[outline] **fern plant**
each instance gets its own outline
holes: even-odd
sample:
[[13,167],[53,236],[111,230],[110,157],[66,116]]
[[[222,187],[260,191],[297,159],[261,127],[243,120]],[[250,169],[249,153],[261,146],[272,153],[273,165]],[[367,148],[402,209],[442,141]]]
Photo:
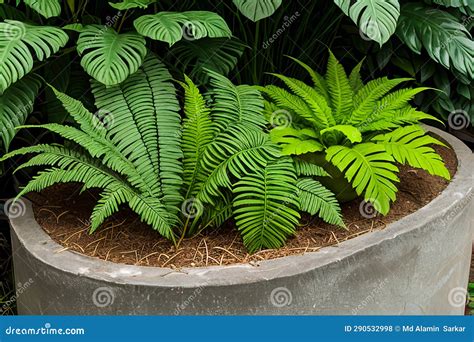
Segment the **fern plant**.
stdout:
[[[235,219],[237,229],[241,232],[244,243],[251,253],[263,248],[276,248],[282,246],[288,237],[294,234],[300,218],[299,210],[318,216],[330,223],[344,226],[339,205],[334,195],[319,182],[309,177],[327,175],[321,167],[301,161],[294,161],[290,158],[282,156],[278,147],[263,130],[267,122],[263,116],[264,100],[256,88],[245,85],[235,86],[227,78],[209,70],[212,90],[204,96],[188,77],[182,85],[185,90],[185,117],[183,127],[184,176],[186,204],[191,202],[197,209],[197,214],[193,215],[192,220],[187,219],[181,235],[193,234],[209,226],[218,226],[231,217]],[[206,105],[206,98],[211,99],[210,107]]]
[[270,101],[266,111],[275,114],[282,110],[290,114],[285,125],[274,127],[270,133],[274,142],[279,143],[285,155],[323,167],[332,177],[319,177],[320,181],[328,186],[342,200],[348,200],[363,195],[365,200],[372,203],[377,211],[387,215],[391,202],[396,200],[398,167],[396,163],[405,164],[425,170],[431,174],[449,179],[450,175],[441,158],[430,145],[444,145],[440,141],[426,134],[419,124],[420,120],[437,120],[431,115],[421,112],[410,106],[409,102],[414,96],[428,88],[406,88],[393,91],[395,87],[409,80],[381,78],[363,84],[359,72],[361,63],[347,76],[345,70],[331,52],[326,75],[322,76],[302,62],[294,60],[308,71],[313,81],[312,85],[283,75],[273,74],[285,83],[289,90],[272,85],[260,88]]
[[18,169],[36,166],[46,167],[25,186],[18,196],[34,191],[39,191],[58,183],[77,182],[83,184],[83,189],[101,188],[101,195],[91,215],[91,233],[95,230],[110,216],[119,210],[122,205],[127,205],[163,236],[171,240],[178,246],[182,239],[195,235],[209,227],[219,227],[233,217],[249,251],[254,252],[262,248],[274,248],[282,246],[288,237],[294,234],[300,218],[299,210],[319,215],[329,223],[343,225],[339,206],[333,194],[310,176],[327,175],[321,167],[282,156],[280,149],[265,132],[264,99],[258,90],[248,85],[235,85],[225,77],[209,70],[212,88],[205,96],[187,76],[180,84],[184,90],[184,117],[181,122],[178,102],[169,72],[157,58],[149,54],[140,69],[119,86],[107,87],[92,80],[92,89],[98,111],[94,114],[88,111],[81,102],[53,89],[59,100],[75,121],[75,125],[49,124],[23,127],[31,129],[45,128],[71,142],[66,145],[40,145],[22,148],[7,154],[1,160],[27,154],[36,154]]

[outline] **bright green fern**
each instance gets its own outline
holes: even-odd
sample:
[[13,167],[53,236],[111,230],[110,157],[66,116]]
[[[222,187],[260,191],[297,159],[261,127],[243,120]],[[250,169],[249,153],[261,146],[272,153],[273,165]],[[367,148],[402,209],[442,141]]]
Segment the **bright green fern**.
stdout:
[[379,212],[386,215],[390,208],[390,203],[396,199],[398,176],[398,169],[395,163],[406,164],[426,170],[431,174],[449,179],[450,175],[441,158],[429,145],[436,144],[443,145],[434,138],[426,135],[424,130],[418,124],[422,119],[437,120],[430,115],[416,110],[409,103],[413,96],[429,88],[408,88],[392,91],[398,86],[410,79],[397,79],[379,78],[364,84],[360,76],[361,62],[348,77],[342,66],[331,52],[325,78],[300,61],[293,59],[310,73],[313,84],[308,85],[299,80],[281,75],[276,75],[290,90],[271,85],[260,89],[270,101],[266,106],[267,117],[279,116],[283,110],[286,114],[286,121],[279,125],[274,125],[270,133],[272,140],[281,145],[283,155],[290,155],[311,164],[318,165],[331,174],[332,178],[314,174],[316,178],[336,193],[338,198],[346,200],[362,195],[366,201],[370,201]]

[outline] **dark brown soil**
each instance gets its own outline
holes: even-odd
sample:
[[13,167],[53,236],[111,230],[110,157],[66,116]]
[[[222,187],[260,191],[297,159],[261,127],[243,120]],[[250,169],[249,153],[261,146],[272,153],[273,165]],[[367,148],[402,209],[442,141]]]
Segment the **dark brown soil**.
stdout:
[[[401,166],[399,193],[397,201],[393,204],[391,212],[386,217],[364,218],[359,211],[360,199],[344,204],[342,209],[348,231],[324,223],[318,218],[304,217],[295,237],[289,239],[285,247],[277,250],[266,250],[250,255],[246,252],[238,232],[230,225],[215,231],[209,231],[193,238],[184,240],[178,250],[168,241],[160,237],[158,233],[139,221],[138,217],[128,209],[123,210],[105,223],[103,227],[92,235],[88,235],[89,217],[97,195],[90,192],[78,196],[78,187],[70,184],[53,187],[39,194],[32,194],[28,197],[35,203],[34,210],[36,218],[45,231],[57,242],[64,247],[56,252],[68,250],[119,263],[147,266],[154,266],[178,268],[241,263],[253,263],[263,260],[315,251],[325,246],[336,245],[343,241],[371,231],[384,229],[388,224],[416,211],[437,197],[448,184],[444,179],[430,175],[423,171]],[[457,167],[457,161],[453,150],[441,147],[435,147],[442,156],[453,176]]]

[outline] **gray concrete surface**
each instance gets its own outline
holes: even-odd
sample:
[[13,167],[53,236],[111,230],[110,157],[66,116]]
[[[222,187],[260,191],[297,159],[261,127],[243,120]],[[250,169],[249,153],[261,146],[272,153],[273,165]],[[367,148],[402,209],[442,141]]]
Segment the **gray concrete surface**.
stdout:
[[439,197],[417,212],[389,225],[385,230],[370,233],[342,243],[337,247],[329,247],[316,252],[261,262],[258,266],[252,265],[182,269],[150,268],[116,264],[65,251],[48,236],[34,220],[30,204],[26,202],[25,215],[11,220],[15,276],[18,288],[21,292],[18,296],[18,310],[20,314],[92,314],[96,315],[109,314],[136,315],[159,314],[175,315],[186,314],[236,315],[245,314],[314,314],[318,315],[387,314],[399,315],[418,314],[462,314],[464,309],[465,291],[468,280],[471,253],[473,202],[473,179],[474,161],[471,151],[458,140],[438,130],[433,130],[454,148],[459,158],[459,169],[451,184]]

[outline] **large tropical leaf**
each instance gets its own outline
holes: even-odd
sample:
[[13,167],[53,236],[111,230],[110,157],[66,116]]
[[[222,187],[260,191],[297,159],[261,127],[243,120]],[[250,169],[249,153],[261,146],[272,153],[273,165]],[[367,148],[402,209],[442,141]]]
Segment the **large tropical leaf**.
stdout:
[[296,210],[298,206],[296,183],[296,176],[290,159],[280,159],[245,176],[235,184],[234,192],[236,196],[234,200],[234,213],[237,226],[242,235],[244,243],[250,253],[255,252],[263,248],[277,248],[282,246],[288,237],[295,233],[295,227],[298,223],[300,216]]
[[392,132],[376,136],[372,140],[384,146],[387,152],[394,157],[397,162],[403,164],[408,164],[413,167],[423,169],[433,175],[440,176],[449,180],[451,176],[443,161],[442,157],[430,146],[434,144],[446,146],[436,139],[430,136],[417,124],[412,126],[402,127]]
[[358,195],[364,194],[365,200],[372,203],[377,211],[385,215],[389,212],[391,201],[395,201],[396,197],[397,188],[394,183],[400,181],[396,175],[398,168],[393,164],[394,160],[392,156],[386,152],[384,146],[373,143],[365,143],[356,145],[352,148],[344,146],[332,146],[327,149],[326,159],[344,173],[346,179],[352,184]]
[[59,0],[23,0],[25,4],[46,18],[55,17],[60,15],[61,13],[61,1]]
[[474,2],[471,0],[433,0],[434,3],[448,7],[464,7],[462,6],[468,7],[472,10],[474,10]]
[[171,46],[182,39],[195,40],[207,37],[214,38],[221,38],[223,37],[230,38],[232,34],[224,19],[217,14],[212,12],[202,11],[189,11],[187,12],[161,12],[151,15],[145,15],[135,20],[134,25],[137,31],[141,34],[152,39],[167,42]]
[[459,22],[454,16],[447,12],[424,5],[420,3],[409,3],[402,6],[402,14],[397,31],[398,36],[410,49],[419,54],[421,53],[423,46],[431,58],[442,65],[447,68],[451,67],[468,76],[474,79],[474,42],[469,32],[464,25]]
[[6,90],[3,95],[0,95],[0,126],[2,127],[0,131],[0,138],[3,143],[4,148],[7,152],[11,141],[16,134],[16,127],[24,124],[28,116],[33,110],[33,105],[41,84],[37,79],[30,77],[25,77]]
[[226,76],[234,69],[243,53],[246,45],[237,39],[233,38],[202,38],[204,39],[190,41],[188,40],[183,40],[173,46],[169,54],[169,59],[174,64],[178,63],[184,69],[188,69],[189,76],[196,81],[203,83],[208,83],[209,76],[206,70],[210,70],[222,75]]
[[60,29],[47,26],[35,26],[18,21],[6,20],[0,23],[0,94],[4,92],[8,87],[26,75],[32,70],[34,62],[32,49],[38,60],[42,61],[48,58],[66,44],[69,36]]
[[232,0],[235,5],[243,15],[255,22],[268,17],[272,15],[280,6],[282,4],[282,0]]
[[342,218],[341,209],[335,195],[316,180],[309,178],[302,178],[297,180],[298,198],[300,205],[300,209],[312,215],[317,215],[327,223],[337,225],[343,227],[345,226]]
[[147,8],[150,4],[155,3],[159,0],[123,0],[123,1],[112,3],[114,2],[109,2],[110,6],[121,11],[130,9],[139,8],[143,9]]
[[348,0],[333,0],[359,27],[362,33],[369,38],[377,42],[381,45],[388,41],[391,36],[395,33],[397,26],[397,21],[400,15],[400,5],[398,0],[358,0],[354,1]]
[[120,84],[130,75],[136,72],[143,62],[147,52],[145,39],[137,33],[129,33],[119,34],[111,28],[104,29],[104,26],[94,25],[88,25],[82,29],[78,39],[77,48],[80,55],[82,55],[81,64],[87,73],[101,83],[108,86]]

